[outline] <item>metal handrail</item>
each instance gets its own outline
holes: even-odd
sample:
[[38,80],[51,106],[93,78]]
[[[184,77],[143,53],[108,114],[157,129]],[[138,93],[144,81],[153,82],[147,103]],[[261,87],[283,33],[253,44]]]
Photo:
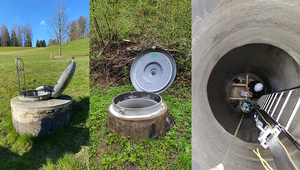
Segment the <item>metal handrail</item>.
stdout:
[[[25,95],[27,96],[28,95],[27,92],[26,81],[25,76],[24,63],[22,59],[20,58],[16,58],[16,64],[17,74],[19,86],[19,91],[21,95],[21,88],[19,74],[20,71],[23,71],[24,82],[25,88]],[[22,64],[22,68],[19,68],[18,65],[18,60],[21,60]]]
[[283,90],[274,92],[272,93],[267,94],[267,95],[277,93],[289,91],[293,90],[291,91],[300,90],[300,86],[295,86],[295,87],[288,89]]

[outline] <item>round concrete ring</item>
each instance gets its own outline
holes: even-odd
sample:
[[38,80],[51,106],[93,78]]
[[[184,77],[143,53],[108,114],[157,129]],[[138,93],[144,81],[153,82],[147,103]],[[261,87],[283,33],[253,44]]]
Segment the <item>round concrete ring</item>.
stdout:
[[108,112],[107,127],[110,131],[114,133],[119,137],[130,137],[130,139],[141,141],[147,140],[149,138],[157,138],[162,135],[173,127],[173,121],[169,112],[168,111],[166,103],[162,100],[162,108],[158,111],[155,113],[149,115],[133,116],[128,116],[119,114],[115,111],[114,111],[112,107],[112,102],[108,107]]
[[52,133],[59,129],[60,129],[68,125],[71,119],[73,113],[72,108],[72,97],[65,95],[60,95],[59,98],[40,101],[28,101],[20,100],[17,96],[11,100],[12,118],[12,123],[16,130],[20,135],[27,134],[35,136],[38,136]]

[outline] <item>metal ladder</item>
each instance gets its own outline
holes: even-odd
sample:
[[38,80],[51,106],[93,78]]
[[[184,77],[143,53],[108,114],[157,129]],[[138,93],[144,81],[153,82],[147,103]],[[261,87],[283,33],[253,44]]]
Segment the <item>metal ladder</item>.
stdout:
[[[267,113],[269,117],[273,119],[276,123],[272,125],[273,129],[271,131],[267,124],[264,129],[260,128],[261,132],[260,134],[259,141],[261,141],[261,145],[266,149],[268,146],[273,156],[274,161],[278,169],[296,169],[297,167],[292,164],[292,162],[281,145],[279,143],[276,138],[279,134],[281,132],[294,144],[300,152],[300,145],[299,141],[290,134],[288,130],[290,128],[296,114],[299,114],[300,98],[300,85],[291,89],[281,91],[265,95],[264,95],[258,99],[257,104],[260,110],[262,110]],[[259,121],[257,117],[255,117],[257,127],[259,128]],[[292,126],[296,126],[295,123]]]
[[270,116],[280,125],[287,131],[289,129],[296,114],[300,114],[298,112],[300,104],[300,86],[298,86],[291,89],[281,91],[261,96],[258,100],[257,103],[261,110],[265,111]]

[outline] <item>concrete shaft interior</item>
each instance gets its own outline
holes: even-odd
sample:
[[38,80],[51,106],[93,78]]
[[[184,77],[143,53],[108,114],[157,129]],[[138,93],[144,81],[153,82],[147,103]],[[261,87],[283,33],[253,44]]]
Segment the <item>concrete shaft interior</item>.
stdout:
[[[208,0],[196,1],[192,1],[192,69],[192,89],[193,93],[192,98],[193,103],[192,106],[192,149],[193,169],[208,169],[221,163],[229,146],[238,123],[241,117],[241,113],[236,113],[229,105],[226,96],[227,87],[234,77],[242,73],[248,73],[253,74],[261,79],[266,87],[267,93],[275,92],[279,90],[287,89],[299,85],[300,75],[299,69],[300,57],[300,24],[299,20],[300,12],[300,1],[294,0],[285,1],[277,0],[256,0],[250,1],[228,0]],[[259,159],[251,150],[259,149],[263,158],[275,169],[276,167],[274,163],[272,155],[269,150],[263,149],[256,141],[258,131],[254,123],[251,115],[246,115],[242,124],[237,138],[234,143],[226,163],[225,169],[263,169]],[[285,137],[281,140],[286,147],[296,165],[300,168],[300,153]],[[294,126],[288,131],[299,140],[300,138],[300,126]],[[300,114],[296,115],[299,120]]]
[[[233,49],[222,57],[211,72],[207,86],[207,94],[211,110],[219,124],[227,131],[233,135],[242,116],[241,112],[234,111],[229,104],[228,95],[228,87],[235,76],[244,73],[250,74],[250,78],[259,78],[265,86],[266,92],[267,94],[297,86],[299,81],[297,72],[298,64],[284,51],[274,46],[263,44],[251,44]],[[258,135],[259,131],[256,126],[253,116],[254,111],[245,115],[239,130],[240,130],[237,137],[247,142],[258,142]]]

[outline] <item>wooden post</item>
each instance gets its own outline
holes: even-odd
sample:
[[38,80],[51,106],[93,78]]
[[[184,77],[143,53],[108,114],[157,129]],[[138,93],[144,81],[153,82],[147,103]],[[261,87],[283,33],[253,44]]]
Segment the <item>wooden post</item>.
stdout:
[[52,59],[52,51],[51,49],[50,55],[50,59]]

